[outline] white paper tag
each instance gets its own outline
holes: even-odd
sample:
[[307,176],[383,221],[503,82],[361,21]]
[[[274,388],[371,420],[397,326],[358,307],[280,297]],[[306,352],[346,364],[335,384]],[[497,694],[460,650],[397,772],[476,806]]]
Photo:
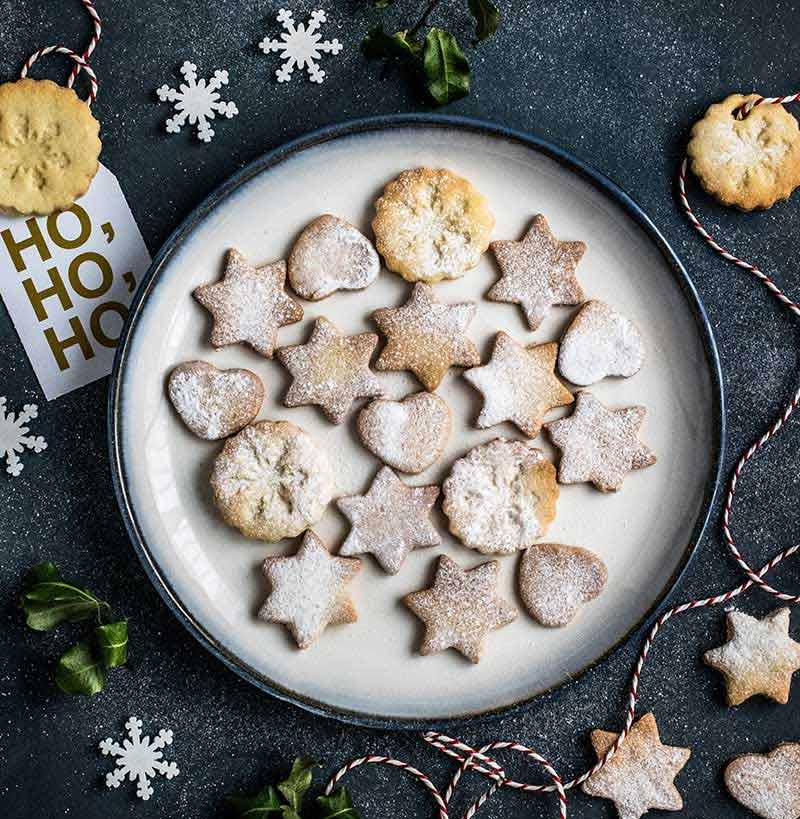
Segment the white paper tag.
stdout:
[[115,351],[134,291],[150,265],[151,258],[116,177],[102,164],[87,193],[68,210],[45,217],[11,217],[0,214],[0,292],[48,401],[110,373]]

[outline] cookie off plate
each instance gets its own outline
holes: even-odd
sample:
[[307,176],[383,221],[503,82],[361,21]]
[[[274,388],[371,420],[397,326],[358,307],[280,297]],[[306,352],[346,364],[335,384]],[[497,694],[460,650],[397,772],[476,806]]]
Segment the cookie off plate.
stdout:
[[[171,609],[199,642],[252,684],[307,709],[353,722],[402,728],[421,727],[522,707],[534,697],[579,675],[637,632],[675,586],[703,532],[718,482],[724,431],[721,378],[715,344],[701,302],[678,259],[640,208],[612,183],[575,158],[534,137],[477,121],[435,116],[402,116],[358,121],[317,132],[264,155],[233,177],[193,212],[167,242],[138,291],[118,353],[110,393],[110,443],[117,496],[132,542],[149,576]],[[382,465],[359,441],[356,418],[366,401],[357,401],[342,424],[333,425],[316,406],[288,408],[282,402],[292,378],[281,365],[240,344],[216,350],[209,344],[210,316],[192,297],[193,288],[220,279],[227,250],[235,247],[257,266],[287,257],[302,228],[325,212],[338,215],[369,236],[374,203],[386,183],[406,168],[445,167],[468,179],[487,199],[496,219],[494,239],[521,239],[535,214],[544,213],[555,236],[588,245],[577,271],[587,298],[606,302],[639,327],[647,354],[642,369],[630,378],[607,378],[589,388],[609,408],[646,405],[648,413],[640,434],[659,458],[655,466],[629,474],[619,492],[607,495],[586,484],[562,486],[555,519],[543,541],[585,547],[599,556],[609,572],[606,589],[563,628],[543,628],[525,612],[517,592],[518,555],[499,555],[498,592],[520,610],[516,620],[489,635],[479,664],[473,665],[454,651],[420,657],[421,624],[402,603],[403,596],[431,585],[439,555],[446,554],[467,570],[488,559],[453,538],[438,507],[433,518],[443,544],[412,551],[397,574],[389,575],[367,554],[353,590],[358,622],[329,628],[313,646],[300,652],[283,628],[256,618],[268,592],[260,568],[265,557],[294,553],[298,540],[270,544],[246,538],[225,523],[212,502],[209,475],[223,442],[202,440],[187,430],[167,398],[168,373],[181,362],[201,360],[219,367],[249,369],[263,380],[266,395],[258,419],[287,420],[309,432],[335,465],[337,496],[364,494]],[[441,302],[475,301],[478,309],[468,331],[486,363],[498,330],[527,345],[558,341],[579,308],[554,306],[534,333],[517,306],[485,299],[500,273],[490,252],[462,278],[433,285]],[[318,301],[303,301],[304,319],[278,330],[278,345],[305,344],[315,319],[325,316],[347,334],[375,332],[370,313],[407,302],[412,286],[385,268],[367,289],[339,292]],[[441,485],[454,461],[475,446],[498,437],[524,439],[511,423],[478,430],[481,396],[454,367],[436,391],[452,411],[452,430],[441,458],[419,474],[401,476],[409,486]],[[335,553],[348,534],[348,521],[332,502],[314,530]],[[410,373],[379,372],[387,399],[400,400],[422,388]],[[555,464],[559,454],[543,433],[534,441]],[[570,414],[570,407],[549,412],[547,422]]]

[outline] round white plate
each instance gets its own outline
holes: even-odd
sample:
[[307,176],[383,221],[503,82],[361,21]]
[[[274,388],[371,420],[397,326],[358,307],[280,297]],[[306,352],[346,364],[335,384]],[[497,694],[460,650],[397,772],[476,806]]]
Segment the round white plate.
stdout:
[[[177,615],[200,641],[251,682],[306,707],[359,722],[408,727],[479,715],[518,705],[580,673],[629,636],[672,587],[701,535],[716,485],[723,437],[721,388],[715,346],[701,306],[685,272],[644,214],[617,187],[560,151],[531,137],[476,122],[434,117],[402,117],[364,121],[323,131],[275,151],[245,169],[192,214],[167,243],[141,287],[119,351],[111,395],[110,436],[118,496],[133,542],[154,583]],[[473,666],[453,650],[423,658],[417,652],[422,626],[400,601],[404,594],[429,585],[438,554],[446,553],[466,568],[487,559],[452,539],[439,509],[435,519],[444,540],[441,547],[414,551],[396,576],[387,576],[368,555],[354,591],[359,618],[355,625],[329,628],[311,650],[297,651],[284,628],[254,617],[267,592],[259,568],[265,555],[293,552],[295,543],[272,545],[247,539],[221,521],[211,501],[208,478],[221,444],[198,440],[180,422],[165,395],[165,379],[174,365],[198,357],[221,367],[247,367],[262,376],[267,396],[259,418],[288,419],[308,430],[334,461],[339,494],[363,494],[380,466],[353,433],[357,406],[343,425],[334,427],[315,406],[287,410],[281,402],[290,378],[277,360],[266,360],[241,344],[216,351],[208,344],[210,316],[190,295],[196,286],[219,279],[226,250],[237,247],[256,265],[286,257],[297,234],[309,220],[327,211],[345,218],[370,235],[372,204],[386,182],[403,169],[422,165],[448,168],[466,177],[487,197],[497,219],[495,238],[520,239],[534,213],[545,214],[556,236],[588,243],[577,272],[588,296],[604,300],[635,321],[643,332],[648,356],[640,373],[629,379],[608,379],[590,389],[612,408],[641,403],[649,409],[641,437],[659,456],[656,466],[629,475],[621,491],[607,496],[586,485],[562,487],[557,516],[546,540],[584,546],[600,554],[610,570],[607,589],[565,629],[542,628],[523,611],[514,587],[518,556],[501,557],[501,593],[521,609],[516,622],[489,635],[480,664]],[[487,301],[484,296],[499,274],[489,253],[460,280],[435,285],[442,301],[476,300],[479,309],[469,331],[486,360],[495,333],[502,328],[523,343],[557,340],[576,308],[554,308],[538,331],[531,334],[517,306]],[[279,345],[303,343],[316,316],[325,315],[350,334],[375,329],[368,318],[374,309],[404,303],[411,286],[385,269],[370,288],[304,304],[305,320],[279,330]],[[474,429],[481,397],[452,369],[438,391],[453,409],[454,431],[442,461],[407,482],[417,485],[442,482],[455,458],[495,436],[522,437],[511,425]],[[347,523],[332,504],[315,529],[335,552],[347,532]],[[389,396],[399,398],[421,388],[410,373],[379,374]],[[557,460],[555,449],[541,436],[536,443]]]

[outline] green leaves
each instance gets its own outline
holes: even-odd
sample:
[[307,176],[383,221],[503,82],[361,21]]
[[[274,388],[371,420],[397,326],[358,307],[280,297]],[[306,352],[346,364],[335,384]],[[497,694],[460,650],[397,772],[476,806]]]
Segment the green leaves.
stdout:
[[99,626],[95,630],[95,635],[98,648],[103,665],[107,668],[115,668],[125,665],[127,661],[128,631],[127,619]]
[[439,105],[443,105],[465,96],[469,93],[470,83],[470,69],[468,61],[453,35],[442,29],[434,27],[429,32],[425,40],[423,63],[427,87],[430,94]]
[[415,56],[421,49],[420,45],[409,40],[407,30],[399,31],[392,35],[388,34],[380,24],[369,31],[361,45],[361,50],[366,59],[402,59]]
[[282,802],[278,792],[275,787],[270,785],[251,798],[242,794],[235,794],[227,797],[227,801],[236,812],[237,816],[249,819],[264,819],[271,816],[280,816],[285,806]]
[[44,563],[33,567],[26,576],[22,605],[26,615],[26,622],[29,627],[38,631],[45,631],[53,629],[60,623],[66,621],[75,622],[95,616],[99,618],[101,609],[109,609],[108,604],[98,599],[88,591],[64,582],[61,578],[57,567],[51,563]]
[[70,649],[60,658],[54,673],[55,682],[62,691],[69,694],[79,694],[92,695],[101,692],[105,685],[105,674],[101,660],[96,657],[90,645],[86,642],[81,642]]
[[321,810],[321,819],[360,819],[360,815],[355,809],[348,791],[345,787],[341,787],[329,796],[321,796],[317,797],[317,802]]
[[469,9],[475,20],[477,43],[490,37],[496,32],[500,19],[500,13],[498,8],[489,0],[468,0]]
[[[298,757],[294,760],[291,771],[288,777],[276,786],[299,819],[299,812],[303,798],[306,793],[311,786],[313,779],[313,768],[317,766],[312,761]],[[294,815],[287,815],[287,819],[295,819]]]

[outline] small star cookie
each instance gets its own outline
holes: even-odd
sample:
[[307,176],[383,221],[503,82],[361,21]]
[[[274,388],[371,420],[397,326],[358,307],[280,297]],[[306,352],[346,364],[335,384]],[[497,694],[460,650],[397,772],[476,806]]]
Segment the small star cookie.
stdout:
[[591,482],[603,492],[618,491],[628,472],[649,466],[657,462],[654,453],[638,439],[639,430],[646,415],[646,409],[640,405],[611,411],[588,391],[581,391],[577,393],[575,409],[570,417],[545,424],[544,426],[554,443],[562,452],[558,475],[559,481],[564,484]]
[[453,647],[474,663],[479,662],[485,639],[489,632],[513,622],[517,615],[515,608],[498,596],[496,592],[499,562],[491,561],[481,564],[470,570],[463,570],[454,560],[441,554],[433,587],[405,595],[404,602],[426,625],[426,633],[419,651],[423,655],[433,654]]
[[726,687],[728,705],[737,706],[753,696],[761,694],[783,704],[788,703],[792,676],[800,667],[800,644],[789,637],[790,608],[779,608],[760,620],[739,611],[730,611],[727,615],[727,644],[704,653],[704,662],[723,674]]
[[[591,796],[607,799],[615,803],[620,819],[639,819],[651,809],[678,811],[683,809],[683,799],[674,784],[674,779],[686,764],[691,755],[691,749],[665,745],[661,743],[654,714],[648,713],[634,723],[627,737],[611,760],[600,770],[588,778],[582,785],[583,792]],[[617,734],[601,730],[593,730],[590,738],[598,759],[602,758],[617,739]]]
[[782,743],[768,754],[751,754],[740,756],[727,765],[724,775],[725,785],[731,796],[755,814],[766,819],[796,819],[800,814],[800,743]]
[[285,293],[286,264],[282,260],[257,268],[247,262],[244,256],[232,248],[227,255],[226,266],[222,281],[194,289],[194,296],[212,315],[214,321],[211,336],[211,344],[217,348],[236,343],[246,343],[263,356],[271,359],[275,347],[277,331],[280,327],[300,321],[303,316],[303,308]]
[[573,396],[553,374],[559,346],[555,343],[548,343],[526,347],[519,344],[509,335],[502,331],[497,334],[491,359],[486,365],[468,370],[464,373],[464,377],[483,394],[484,404],[476,423],[479,428],[486,428],[505,421],[511,421],[527,436],[534,437],[539,433],[545,414],[553,408],[573,403]]
[[286,406],[291,407],[312,404],[320,406],[330,421],[336,424],[342,423],[353,401],[359,398],[382,395],[383,391],[377,378],[369,367],[369,362],[378,341],[378,336],[370,332],[345,337],[334,324],[325,317],[316,318],[310,339],[306,344],[286,347],[277,350],[277,357],[293,376],[293,381],[284,399]]
[[407,556],[416,547],[427,547],[440,544],[441,539],[430,519],[431,510],[439,494],[438,486],[409,487],[405,485],[389,467],[382,467],[365,495],[346,497],[337,500],[338,507],[351,523],[351,531],[338,553],[343,556],[352,556],[371,552],[385,571],[390,574],[396,574]]
[[258,613],[260,619],[286,625],[300,649],[306,649],[319,638],[328,625],[356,623],[357,613],[347,588],[362,568],[359,559],[332,556],[314,531],[308,531],[295,555],[287,557],[269,557],[264,560],[263,572],[271,587],[270,594]]
[[584,294],[575,274],[576,267],[586,250],[586,244],[580,241],[561,241],[554,237],[544,216],[539,214],[534,217],[524,238],[520,241],[493,241],[490,246],[501,270],[501,277],[487,294],[487,298],[494,301],[516,303],[520,305],[532,330],[536,330],[552,305],[576,305],[584,301]]
[[376,363],[377,370],[411,370],[429,392],[436,390],[450,366],[472,367],[480,364],[480,356],[475,345],[465,334],[467,327],[475,315],[476,307],[472,302],[449,304],[440,303],[429,285],[417,283],[409,300],[399,308],[385,308],[374,311],[371,317],[388,340]]

